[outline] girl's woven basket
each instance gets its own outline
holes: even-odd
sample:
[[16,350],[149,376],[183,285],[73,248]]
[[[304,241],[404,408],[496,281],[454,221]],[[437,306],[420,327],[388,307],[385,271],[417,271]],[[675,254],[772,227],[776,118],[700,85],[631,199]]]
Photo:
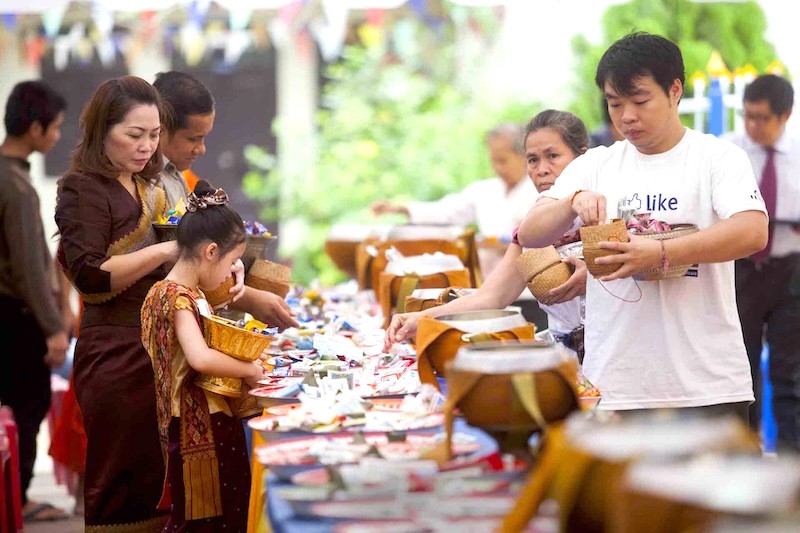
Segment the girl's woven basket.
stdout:
[[289,282],[291,278],[291,271],[290,267],[263,259],[255,261],[248,274],[261,278],[271,278],[278,281]]
[[245,268],[249,270],[256,260],[265,258],[267,250],[270,245],[276,238],[275,236],[255,235],[248,235],[245,251],[242,256],[242,260]]
[[242,379],[238,378],[225,378],[203,374],[198,374],[193,383],[203,389],[229,397],[238,398],[242,396]]
[[567,281],[572,273],[570,266],[562,262],[559,254],[553,245],[544,248],[530,249],[522,253],[516,260],[516,266],[526,282],[529,289],[537,299],[543,299],[550,290],[561,285]]
[[263,259],[257,259],[249,270],[245,279],[245,284],[254,288],[271,292],[283,298],[287,295],[290,289],[291,270],[289,267]]
[[[651,281],[683,277],[693,265],[670,265],[665,273],[661,268],[652,269],[644,272],[636,276],[638,280]],[[656,240],[666,240],[680,237],[694,233],[699,231],[698,226],[691,224],[675,224],[670,231],[660,232],[637,233],[636,235]]]
[[211,307],[214,308],[224,306],[232,300],[234,295],[228,291],[234,286],[235,282],[233,276],[230,276],[214,289],[205,292],[206,299]]
[[208,346],[236,359],[244,361],[256,361],[269,346],[273,338],[272,336],[248,331],[237,326],[235,322],[218,316],[202,316],[204,331],[204,338]]
[[580,229],[580,234],[583,245],[583,252],[587,268],[592,275],[596,276],[601,276],[608,275],[616,271],[621,266],[620,264],[602,265],[595,264],[595,259],[606,256],[621,253],[616,251],[602,249],[598,248],[597,243],[601,241],[624,242],[629,242],[629,236],[625,222],[621,219],[613,219],[611,223],[594,226],[582,226]]
[[158,242],[165,242],[170,241],[177,240],[177,224],[162,224],[152,223],[156,236]]

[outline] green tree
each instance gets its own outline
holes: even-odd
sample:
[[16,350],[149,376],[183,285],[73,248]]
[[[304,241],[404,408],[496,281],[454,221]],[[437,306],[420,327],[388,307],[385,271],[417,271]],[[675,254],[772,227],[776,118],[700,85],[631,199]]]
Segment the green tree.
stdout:
[[[627,3],[609,7],[602,18],[603,34],[603,43],[592,44],[583,36],[577,36],[573,41],[573,49],[578,59],[575,100],[570,108],[592,128],[602,123],[601,94],[594,82],[597,64],[608,46],[618,39],[633,31],[644,31],[665,36],[677,44],[682,51],[688,80],[696,71],[704,72],[713,50],[718,50],[730,70],[751,64],[761,73],[776,58],[774,46],[764,39],[766,24],[764,13],[755,1],[740,3],[699,3],[688,0],[632,0]],[[691,86],[684,91],[687,96],[692,96]]]
[[[492,10],[465,10],[445,3],[444,17],[437,28],[412,16],[396,21],[385,38],[371,44],[355,44],[345,47],[341,61],[327,67],[322,110],[318,113],[319,128],[318,155],[309,174],[284,176],[264,150],[249,146],[245,153],[252,170],[245,178],[244,187],[250,196],[262,201],[275,200],[271,194],[284,179],[292,185],[281,197],[278,213],[281,219],[300,218],[307,231],[302,244],[290,252],[294,262],[293,277],[306,282],[318,276],[325,285],[343,279],[322,250],[329,227],[336,222],[376,222],[366,209],[375,199],[434,200],[471,182],[492,175],[483,136],[495,124],[502,121],[526,122],[539,108],[532,102],[499,101],[473,82],[474,77],[463,73],[464,60],[474,70],[482,58],[464,58],[456,37],[467,25],[482,24],[486,37],[496,35],[497,20]],[[263,216],[275,215],[273,202]]]

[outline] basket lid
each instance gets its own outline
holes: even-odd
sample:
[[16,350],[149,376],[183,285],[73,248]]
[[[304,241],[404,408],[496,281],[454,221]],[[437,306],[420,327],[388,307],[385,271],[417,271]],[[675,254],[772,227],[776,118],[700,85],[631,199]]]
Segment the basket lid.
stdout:
[[569,357],[560,346],[552,343],[539,341],[528,341],[526,342],[497,342],[477,343],[473,345],[467,345],[459,349],[450,368],[458,370],[473,371],[488,374],[504,374],[518,372],[539,372],[555,368],[568,361]]
[[435,288],[431,289],[415,289],[410,295],[411,297],[416,298],[423,300],[433,300],[438,299],[444,289],[440,288]]
[[382,235],[389,231],[391,227],[390,225],[372,225],[349,223],[338,223],[331,226],[327,238],[330,241],[356,242],[360,242],[369,238]]
[[553,246],[546,247],[526,249],[515,261],[516,266],[527,282],[534,278],[543,271],[561,261],[561,257]]
[[386,235],[386,239],[399,240],[424,240],[431,239],[454,240],[458,238],[465,232],[462,226],[412,225],[397,225],[390,228]]
[[518,327],[526,326],[527,322],[523,316],[517,311],[496,309],[496,310],[473,311],[439,316],[437,320],[466,333],[492,333],[509,330]]
[[673,500],[688,503],[712,510],[738,514],[768,514],[797,510],[800,505],[800,458],[781,456],[774,458],[765,458],[758,456],[708,454],[677,461],[640,461],[627,471],[627,484],[633,491],[653,494]]
[[618,421],[605,421],[577,417],[569,419],[566,425],[566,433],[569,439],[574,445],[587,451],[594,455],[614,461],[628,459],[635,456],[666,457],[675,457],[694,454],[724,447],[740,439],[742,432],[742,423],[734,417],[713,417],[683,413],[666,409],[654,411]]

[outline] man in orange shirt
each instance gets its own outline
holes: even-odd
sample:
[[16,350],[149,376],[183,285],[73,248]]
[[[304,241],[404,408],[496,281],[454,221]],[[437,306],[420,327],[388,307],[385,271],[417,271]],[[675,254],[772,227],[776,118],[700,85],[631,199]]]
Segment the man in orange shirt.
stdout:
[[[212,129],[215,117],[215,102],[208,88],[196,78],[186,73],[174,71],[157,74],[153,85],[161,96],[166,115],[165,126],[159,145],[164,157],[165,166],[161,173],[161,185],[165,190],[169,206],[174,207],[181,198],[185,199],[196,183],[196,176],[189,170],[195,160],[206,152],[205,141]],[[298,326],[289,307],[284,299],[272,293],[248,287],[243,297],[232,305],[236,308],[250,313],[258,319],[281,328]],[[193,180],[191,184],[185,175],[189,173]]]

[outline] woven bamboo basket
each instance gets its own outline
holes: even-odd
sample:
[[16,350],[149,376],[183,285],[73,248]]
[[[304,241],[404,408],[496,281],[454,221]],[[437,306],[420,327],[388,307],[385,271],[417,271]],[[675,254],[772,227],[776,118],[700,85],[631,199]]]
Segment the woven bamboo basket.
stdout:
[[269,246],[276,238],[275,236],[270,236],[248,235],[245,251],[242,256],[243,263],[248,271],[257,259],[262,259],[266,257],[266,253]]
[[285,298],[291,288],[289,284],[280,281],[269,279],[262,279],[251,276],[247,276],[244,283],[248,286],[275,294],[283,298]]
[[177,224],[160,224],[154,223],[152,225],[155,231],[156,237],[158,242],[165,242],[170,241],[177,240]]
[[269,278],[288,283],[291,279],[291,268],[285,265],[262,259],[255,262],[248,272],[248,274],[261,278]]
[[213,315],[209,317],[203,316],[204,337],[208,346],[238,360],[250,362],[258,360],[264,350],[269,348],[273,336],[248,331],[237,326],[235,322],[221,317]]
[[580,228],[580,234],[583,245],[583,252],[587,268],[594,277],[608,275],[616,271],[622,265],[618,264],[604,265],[599,265],[595,263],[596,259],[601,257],[618,254],[620,252],[598,248],[597,243],[601,241],[624,242],[629,242],[629,236],[625,222],[621,219],[614,219],[611,223],[595,226],[584,226]]
[[528,288],[538,300],[544,298],[550,290],[567,282],[572,273],[570,266],[562,262],[559,254],[553,245],[549,247],[526,250],[516,260],[516,266],[526,281]]
[[409,295],[405,297],[405,302],[404,311],[408,313],[411,312],[418,312],[438,306],[444,303],[443,299],[445,295],[450,289],[435,289],[418,289],[414,291]]
[[290,289],[291,270],[289,267],[263,259],[259,259],[255,261],[245,277],[245,284],[248,286],[273,293],[283,298],[287,295]]
[[205,291],[206,299],[211,307],[214,308],[226,305],[232,300],[234,295],[229,292],[231,288],[236,284],[233,276],[229,276],[228,278],[215,288],[209,291]]
[[200,374],[194,379],[194,384],[201,388],[227,397],[238,398],[242,396],[242,380],[239,378],[225,378],[213,376],[205,374]]
[[[650,281],[683,277],[693,265],[670,265],[665,273],[661,268],[652,269],[644,272],[636,276],[639,280]],[[655,240],[667,240],[685,236],[699,231],[698,226],[691,224],[675,224],[670,231],[662,232],[637,233],[636,235]]]
[[356,261],[355,259],[356,249],[360,241],[355,241],[333,240],[330,239],[325,241],[324,250],[336,266],[341,270],[354,279],[357,275]]

